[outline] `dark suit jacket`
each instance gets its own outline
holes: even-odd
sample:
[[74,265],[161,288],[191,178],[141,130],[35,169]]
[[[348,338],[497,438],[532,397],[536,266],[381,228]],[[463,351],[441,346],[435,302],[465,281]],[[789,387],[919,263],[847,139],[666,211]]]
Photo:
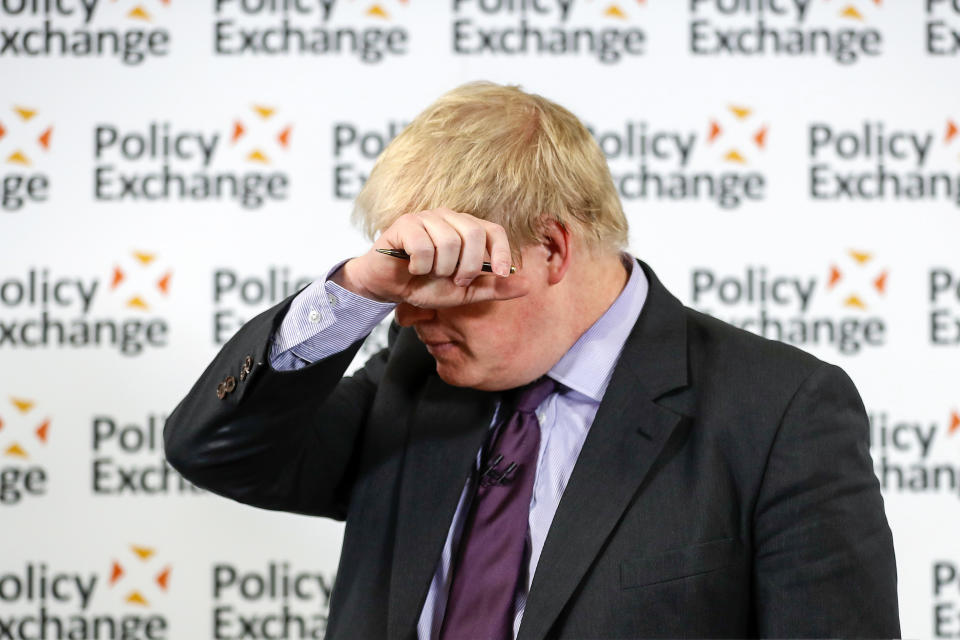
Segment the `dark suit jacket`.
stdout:
[[[752,637],[899,637],[896,573],[891,536],[868,449],[868,420],[855,388],[843,371],[787,345],[765,340],[682,306],[641,262],[651,285],[645,306],[628,339],[551,525],[528,597],[519,638]],[[388,346],[353,376],[340,379],[360,344],[296,372],[276,372],[268,365],[269,338],[287,310],[290,299],[248,322],[223,349],[168,420],[164,432],[167,458],[187,479],[214,492],[259,507],[346,519],[345,536],[329,616],[328,638],[414,638],[416,623],[464,483],[492,418],[493,394],[446,385],[436,374],[434,361],[410,329],[393,328]],[[215,389],[228,375],[236,377],[236,388],[219,400]],[[250,374],[239,380],[246,355],[254,361]]]

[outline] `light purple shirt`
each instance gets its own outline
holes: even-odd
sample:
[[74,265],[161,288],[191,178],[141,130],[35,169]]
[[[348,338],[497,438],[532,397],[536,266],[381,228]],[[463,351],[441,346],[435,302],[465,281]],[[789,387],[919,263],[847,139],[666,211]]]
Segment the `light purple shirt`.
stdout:
[[[624,262],[630,270],[630,276],[622,292],[608,309],[546,374],[564,386],[540,403],[537,412],[541,427],[540,446],[529,515],[530,551],[526,583],[521,585],[516,598],[513,636],[517,635],[525,608],[526,599],[552,520],[626,340],[642,309],[648,290],[647,279],[633,258],[623,253]],[[358,296],[329,281],[316,280],[296,297],[276,334],[270,356],[272,366],[278,370],[297,369],[342,350],[369,333],[395,307]],[[433,640],[438,637],[452,577],[450,569],[467,510],[467,501],[472,492],[469,477],[462,493],[418,621],[419,640]],[[328,272],[328,277],[339,268],[339,264]]]

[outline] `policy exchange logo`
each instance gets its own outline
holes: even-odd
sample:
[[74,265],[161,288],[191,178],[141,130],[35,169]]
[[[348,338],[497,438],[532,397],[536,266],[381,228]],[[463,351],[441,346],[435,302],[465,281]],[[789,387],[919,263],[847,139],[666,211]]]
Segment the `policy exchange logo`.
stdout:
[[319,2],[252,2],[241,0],[214,0],[213,54],[221,56],[335,56],[349,54],[364,63],[377,63],[389,56],[399,56],[408,53],[409,33],[407,29],[394,23],[395,18],[405,12],[410,0],[395,0],[375,2],[361,6],[341,0],[323,0]]
[[147,311],[151,309],[156,300],[166,297],[169,293],[172,271],[158,264],[154,253],[142,251],[135,251],[130,254],[131,259],[127,261],[122,265],[114,265],[109,289],[124,299],[124,306],[131,309]]
[[115,348],[124,355],[138,355],[149,347],[167,347],[169,331],[167,319],[155,310],[170,294],[172,273],[152,252],[134,251],[113,265],[112,271],[105,270],[95,275],[85,274],[73,270],[63,271],[53,266],[44,264],[26,266],[19,274],[0,274],[0,348],[23,349],[59,348],[64,349]]
[[36,108],[16,105],[0,116],[0,161],[3,165],[2,182],[2,193],[0,193],[0,208],[9,211],[17,211],[29,202],[42,202],[47,200],[50,180],[47,174],[35,171],[34,166],[42,163],[50,149],[53,131],[53,125],[45,118],[40,116]]
[[829,56],[839,64],[850,65],[865,57],[879,56],[882,52],[882,32],[868,25],[882,5],[881,0],[848,0],[839,4],[826,0],[818,3],[813,0],[795,0],[783,3],[761,2],[730,2],[726,0],[690,0],[689,51],[698,56],[735,56],[810,57]]
[[270,165],[273,154],[271,150],[263,146],[263,141],[269,141],[276,150],[286,152],[289,147],[292,130],[292,125],[288,123],[283,123],[275,127],[276,122],[274,118],[277,110],[273,107],[261,105],[254,105],[251,109],[254,117],[246,119],[235,119],[233,124],[230,142],[233,147],[239,150],[246,161],[259,164]]
[[[9,458],[15,458],[19,460],[27,460],[31,457],[29,451],[33,450],[35,445],[41,447],[46,445],[50,426],[50,418],[43,418],[30,425],[30,434],[23,433],[10,435],[12,441],[2,447],[2,455]],[[22,428],[24,422],[32,422],[36,415],[33,411],[36,402],[27,399],[11,397],[8,402],[15,410],[14,416],[21,419],[15,421],[21,424],[8,424],[0,413],[0,434],[4,431],[9,432],[14,426]]]
[[[723,148],[722,161],[743,165],[748,164],[748,158],[755,159],[755,154],[765,150],[768,127],[765,123],[759,123],[752,108],[732,105],[719,117],[711,119],[707,139],[708,145]],[[734,138],[735,142],[730,143],[729,138]]]
[[0,405],[0,505],[11,505],[19,503],[25,496],[40,496],[46,494],[47,471],[36,463],[37,454],[43,451],[47,446],[50,429],[51,419],[36,408],[35,400],[22,397],[10,397]]
[[293,126],[274,106],[255,104],[238,116],[221,121],[219,126],[207,130],[165,120],[150,120],[138,126],[126,127],[104,122],[97,125],[94,131],[93,167],[94,199],[107,202],[233,201],[247,209],[255,209],[270,201],[287,199],[290,178],[287,172],[274,168],[278,158],[287,153],[291,145]]
[[763,264],[744,264],[741,272],[720,273],[716,268],[698,267],[691,272],[692,303],[695,308],[759,335],[805,348],[830,347],[845,355],[853,355],[868,347],[880,347],[886,344],[887,322],[877,311],[887,292],[889,272],[871,252],[851,249],[839,260],[831,262],[825,270],[814,273],[791,272]]
[[690,128],[671,127],[645,120],[627,120],[621,124],[599,128],[588,126],[609,164],[613,181],[621,198],[625,200],[640,200],[712,202],[722,209],[735,209],[746,201],[762,201],[766,194],[766,175],[760,169],[768,145],[769,125],[751,106],[732,104]]
[[[98,638],[166,640],[169,636],[169,623],[165,613],[155,611],[154,602],[167,592],[170,583],[171,567],[158,561],[154,549],[133,544],[129,549],[130,555],[115,557],[108,573],[105,567],[99,570],[75,569],[50,558],[18,564],[18,569],[5,571],[0,577],[0,638]],[[109,603],[115,593],[121,595],[125,604]]]
[[578,0],[566,0],[538,3],[517,2],[474,0],[455,0],[453,4],[452,49],[455,55],[492,55],[499,56],[552,57],[588,55],[605,64],[614,64],[628,56],[636,57],[644,54],[646,49],[646,34],[644,30],[630,23],[634,9],[623,3],[585,3]]
[[841,292],[842,303],[844,307],[865,311],[873,305],[878,299],[886,294],[888,274],[887,269],[874,267],[874,255],[869,252],[850,250],[847,254],[845,263],[839,267],[837,263],[831,264],[827,285],[827,290]]
[[0,2],[0,57],[49,57],[98,58],[113,57],[128,65],[138,65],[149,56],[160,57],[169,53],[170,34],[168,30],[154,26],[155,18],[170,5],[170,0],[83,0],[32,1],[20,0],[16,2]]
[[854,123],[813,122],[808,124],[809,194],[813,200],[839,201],[844,200],[871,202],[881,201],[946,202],[960,206],[960,137],[956,120],[947,116],[945,123],[916,127],[870,118]]
[[132,544],[120,560],[113,559],[108,582],[109,586],[122,594],[123,599],[127,604],[144,608],[149,607],[154,599],[168,591],[172,567],[168,564],[157,561],[155,548]]

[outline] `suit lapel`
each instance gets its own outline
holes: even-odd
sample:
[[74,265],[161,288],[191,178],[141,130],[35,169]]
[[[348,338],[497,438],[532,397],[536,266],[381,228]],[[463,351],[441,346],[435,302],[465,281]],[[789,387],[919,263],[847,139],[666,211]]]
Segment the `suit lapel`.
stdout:
[[686,326],[684,308],[659,282],[650,268],[640,262],[648,278],[649,290],[643,309],[627,341],[553,519],[532,583],[519,633],[519,640],[532,640],[546,635],[654,465],[682,416],[656,403],[654,399],[687,383]]
[[491,394],[471,389],[452,387],[432,375],[414,412],[401,480],[397,520],[397,532],[393,556],[388,615],[388,638],[399,639],[412,636],[463,487],[492,420],[493,406]]

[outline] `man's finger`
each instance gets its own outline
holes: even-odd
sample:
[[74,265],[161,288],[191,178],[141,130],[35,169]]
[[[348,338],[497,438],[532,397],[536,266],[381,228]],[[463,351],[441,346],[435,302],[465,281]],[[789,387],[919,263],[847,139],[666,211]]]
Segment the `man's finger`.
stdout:
[[460,259],[462,240],[457,230],[453,227],[441,216],[426,215],[420,218],[421,223],[428,234],[435,248],[433,272],[436,276],[449,277],[455,272]]
[[400,237],[401,248],[410,255],[408,270],[412,275],[423,275],[428,274],[433,270],[435,249],[432,239],[424,228],[420,225],[407,225]]
[[495,223],[484,221],[487,242],[486,247],[494,273],[500,276],[505,276],[509,275],[512,258],[511,249],[506,232],[503,227]]
[[470,303],[497,300],[507,300],[524,296],[530,292],[529,284],[524,283],[518,278],[489,278],[477,278],[466,290],[465,303]]
[[455,276],[455,283],[460,286],[467,286],[481,273],[482,263],[487,242],[485,229],[475,217],[465,214],[451,212],[444,217],[450,225],[459,233],[462,242],[460,250],[460,261]]

